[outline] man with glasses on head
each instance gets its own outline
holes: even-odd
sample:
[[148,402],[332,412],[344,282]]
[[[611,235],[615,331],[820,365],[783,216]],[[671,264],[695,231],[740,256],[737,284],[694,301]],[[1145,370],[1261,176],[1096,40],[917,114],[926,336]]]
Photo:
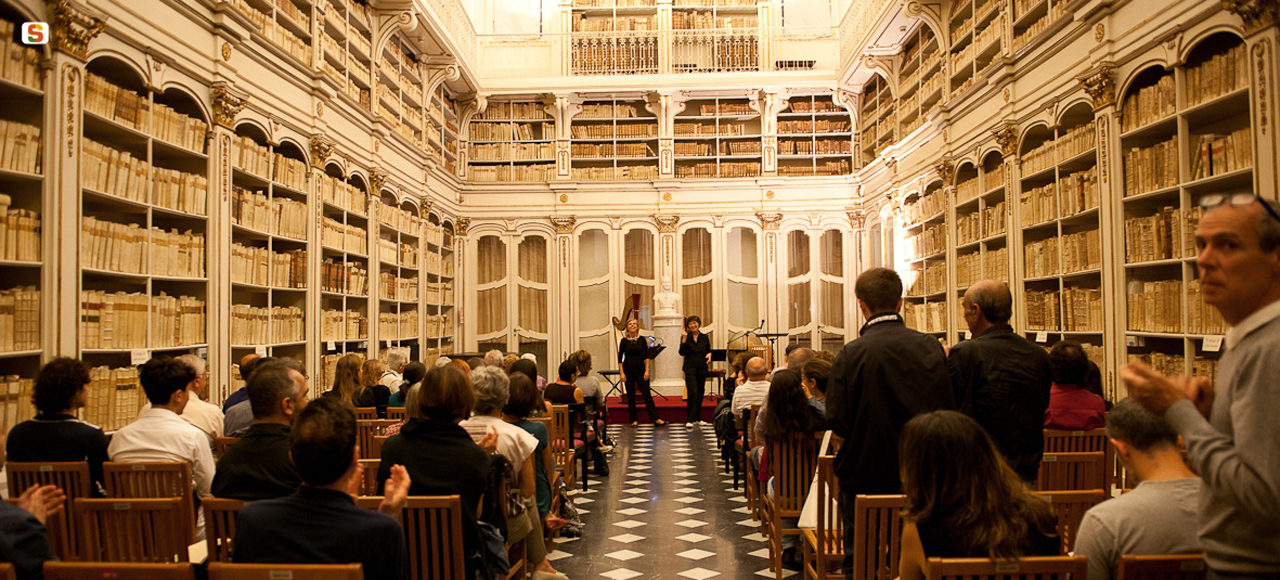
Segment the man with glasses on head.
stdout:
[[1202,378],[1163,376],[1142,363],[1131,363],[1122,370],[1131,397],[1156,414],[1163,414],[1185,440],[1190,463],[1203,479],[1198,512],[1199,533],[1212,579],[1280,578],[1280,423],[1272,415],[1280,394],[1280,215],[1270,202],[1249,193],[1205,195],[1200,204],[1206,210],[1195,231],[1201,287],[1205,302],[1219,310],[1229,327],[1215,385]]

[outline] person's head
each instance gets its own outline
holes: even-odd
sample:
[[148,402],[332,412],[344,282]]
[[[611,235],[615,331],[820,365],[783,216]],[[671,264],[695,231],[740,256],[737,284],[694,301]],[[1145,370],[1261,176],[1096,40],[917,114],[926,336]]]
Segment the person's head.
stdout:
[[207,364],[205,360],[193,354],[184,354],[176,357],[178,361],[191,367],[196,374],[196,378],[188,388],[199,398],[205,398],[207,389],[209,383],[208,379]]
[[504,357],[504,353],[500,350],[496,349],[492,349],[485,354],[484,359],[484,363],[489,366],[500,367]]
[[246,386],[250,406],[255,421],[271,421],[290,424],[292,420],[308,403],[308,389],[305,377],[297,371],[284,364],[274,363],[259,366],[251,376]]
[[469,375],[473,367],[468,362],[461,359],[454,359],[448,363],[448,365],[458,369],[460,371],[465,375]]
[[510,374],[514,374],[518,373],[523,374],[536,384],[537,384],[537,368],[535,363],[526,359],[521,359],[512,364]]
[[354,398],[360,387],[360,374],[363,363],[363,357],[356,353],[348,353],[337,360],[332,388],[342,400],[354,406]]
[[978,335],[993,326],[1007,324],[1012,315],[1012,298],[1008,286],[1002,282],[991,280],[983,280],[974,284],[967,289],[962,299],[961,306],[964,319],[969,329],[973,335]]
[[1125,398],[1115,404],[1107,415],[1106,422],[1107,435],[1127,469],[1136,473],[1141,481],[1144,477],[1145,469],[1138,468],[1155,461],[1173,461],[1182,462],[1178,434],[1163,416],[1152,413],[1132,398]]
[[406,419],[419,419],[423,418],[420,401],[422,387],[422,383],[416,383],[408,388],[408,392],[404,395],[405,407],[405,415]]
[[1275,202],[1265,202],[1248,194],[1234,194],[1225,196],[1205,196],[1200,203],[1210,206],[1201,218],[1196,228],[1195,239],[1199,253],[1197,258],[1202,296],[1206,303],[1218,309],[1226,323],[1234,326],[1256,311],[1280,298],[1280,219],[1275,216],[1280,210]]
[[763,432],[766,440],[776,441],[800,434],[811,434],[817,426],[816,412],[808,408],[808,399],[804,392],[800,373],[787,369],[783,369],[773,374],[767,396],[768,413],[764,414]]
[[312,402],[300,411],[289,435],[290,455],[303,484],[315,487],[328,487],[343,481],[358,465],[356,438],[356,420],[353,407],[335,398],[324,397]]
[[139,381],[153,407],[164,407],[180,415],[190,398],[186,387],[196,378],[193,369],[171,357],[162,355],[151,359],[139,367]]
[[829,377],[831,372],[832,364],[828,361],[819,358],[815,358],[802,366],[801,374],[804,385],[814,396],[825,397]]
[[485,365],[471,371],[470,377],[475,393],[474,414],[479,415],[492,415],[499,414],[508,401],[509,393],[509,378],[496,367]]
[[364,387],[370,387],[379,384],[383,373],[387,371],[388,365],[377,359],[371,359],[364,362],[360,374],[360,384]]
[[746,376],[749,381],[765,380],[769,373],[769,369],[764,359],[760,357],[756,356],[750,358],[746,363],[745,368]]
[[585,350],[579,350],[570,354],[568,360],[573,362],[577,370],[578,377],[584,377],[588,376],[592,369],[592,358],[590,353]]
[[527,360],[532,361],[536,365],[538,361],[537,355],[533,353],[526,352],[521,354],[520,357],[523,360]]
[[829,363],[834,363],[836,355],[832,351],[823,349],[825,350],[816,350],[814,356],[815,360],[823,360]]
[[524,374],[518,373],[509,376],[509,394],[507,402],[503,409],[503,413],[522,419],[528,417],[539,402],[539,394],[533,382],[528,379]]
[[386,368],[398,373],[400,373],[408,362],[408,354],[406,350],[402,348],[392,348],[387,353]]
[[1049,351],[1051,378],[1054,383],[1060,385],[1083,385],[1089,369],[1089,361],[1079,342],[1068,340],[1057,342]]
[[633,337],[639,334],[640,327],[639,322],[637,318],[633,318],[628,320],[626,326],[626,330],[627,334]]
[[450,364],[453,362],[451,358],[446,356],[442,356],[437,358],[433,365],[435,367],[442,367]]
[[932,522],[950,530],[962,542],[961,551],[987,555],[994,558],[1020,557],[1023,545],[1033,525],[1052,535],[1054,519],[1046,502],[1033,494],[1006,463],[988,433],[972,418],[954,411],[936,411],[916,416],[905,424],[899,440],[899,460],[900,476],[907,501],[906,520],[913,523]]
[[801,344],[798,342],[788,342],[784,350],[784,357],[789,357],[793,352],[799,348],[801,348]]
[[[420,383],[427,373],[427,367],[421,362],[415,361],[406,365],[402,376],[402,382],[399,388],[403,398],[407,395],[407,390],[413,385]],[[407,403],[407,399],[403,399]]]
[[1086,371],[1084,380],[1081,385],[1081,388],[1094,394],[1106,401],[1107,397],[1103,389],[1102,376],[1100,368],[1094,361],[1090,360],[1088,363],[1088,370]]
[[684,325],[687,332],[692,333],[699,333],[702,323],[702,322],[699,316],[695,315],[690,315],[684,319]]
[[901,307],[903,291],[903,285],[901,279],[896,271],[886,268],[872,268],[860,274],[855,283],[855,293],[858,305],[864,317],[869,318],[879,314],[897,312]]
[[241,358],[238,369],[241,379],[246,382],[252,374],[256,367],[263,362],[267,362],[274,357],[265,357],[255,354],[249,354]]
[[512,365],[518,360],[519,360],[519,356],[513,353],[509,353],[504,356],[501,363],[501,368],[509,374],[511,370]]
[[559,365],[558,372],[558,376],[559,382],[571,384],[578,378],[578,366],[573,360],[565,360]]
[[803,346],[799,346],[786,355],[787,368],[796,372],[800,372],[804,365],[815,358],[815,352],[811,349]]
[[39,412],[44,414],[65,413],[74,413],[76,409],[86,406],[88,393],[87,388],[91,380],[88,365],[77,359],[65,357],[57,357],[45,364],[37,374],[33,389],[32,402]]
[[457,423],[469,417],[476,402],[476,396],[471,386],[468,375],[455,366],[448,365],[429,370],[422,383],[419,395],[419,412],[421,417]]
[[465,360],[470,370],[474,370],[486,366],[485,359],[482,357],[472,357]]
[[753,356],[747,352],[739,352],[734,358],[731,364],[732,369],[735,375],[745,375],[745,368],[747,361]]

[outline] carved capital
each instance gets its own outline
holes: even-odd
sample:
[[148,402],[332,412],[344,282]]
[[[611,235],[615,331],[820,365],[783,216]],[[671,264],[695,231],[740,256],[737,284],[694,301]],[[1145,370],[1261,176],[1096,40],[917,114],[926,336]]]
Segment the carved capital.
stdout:
[[312,155],[312,165],[317,168],[323,168],[326,160],[332,155],[334,147],[333,141],[323,134],[314,134],[310,140],[310,144]]
[[780,212],[756,212],[755,215],[760,222],[764,230],[771,231],[776,231],[784,215]]
[[677,226],[680,220],[679,216],[673,215],[653,215],[652,217],[660,233],[673,233],[677,230]]
[[850,224],[853,229],[862,229],[865,227],[867,216],[866,210],[856,209],[846,211]]
[[460,237],[464,237],[468,235],[469,231],[469,227],[471,222],[470,218],[464,217],[458,217],[455,221],[455,236]]
[[52,39],[55,49],[84,61],[87,57],[87,46],[91,40],[103,31],[105,23],[102,19],[86,14],[78,8],[71,5],[70,0],[49,0],[48,6],[52,21]]
[[1114,79],[1115,65],[1109,61],[1104,61],[1076,78],[1092,100],[1094,111],[1098,111],[1108,106],[1115,104],[1116,100]]
[[955,167],[950,155],[945,155],[937,165],[935,165],[935,170],[941,178],[945,185],[953,185],[953,180],[955,172]]
[[213,99],[213,115],[215,124],[230,129],[234,128],[235,119],[247,102],[244,98],[233,93],[230,83],[223,81],[219,81],[212,84],[211,91]]
[[1222,8],[1242,18],[1246,33],[1251,34],[1265,28],[1276,25],[1280,20],[1280,3],[1276,0],[1221,0]]
[[576,223],[576,218],[572,216],[552,216],[549,219],[557,234],[572,234]]
[[388,177],[385,172],[379,168],[375,167],[369,170],[369,181],[371,189],[371,194],[376,195],[380,195]]
[[992,132],[1005,158],[1009,158],[1016,155],[1017,140],[1017,127],[1015,122],[1010,121],[1006,121],[992,130]]

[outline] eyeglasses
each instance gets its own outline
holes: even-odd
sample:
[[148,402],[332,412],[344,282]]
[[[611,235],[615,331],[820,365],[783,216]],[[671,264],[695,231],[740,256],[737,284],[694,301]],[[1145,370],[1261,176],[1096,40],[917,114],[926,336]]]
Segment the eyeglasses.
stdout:
[[1204,209],[1209,209],[1223,205],[1240,206],[1247,206],[1258,202],[1272,218],[1280,222],[1280,214],[1271,206],[1269,202],[1261,197],[1251,193],[1245,193],[1244,192],[1231,194],[1210,194],[1201,198],[1199,206]]

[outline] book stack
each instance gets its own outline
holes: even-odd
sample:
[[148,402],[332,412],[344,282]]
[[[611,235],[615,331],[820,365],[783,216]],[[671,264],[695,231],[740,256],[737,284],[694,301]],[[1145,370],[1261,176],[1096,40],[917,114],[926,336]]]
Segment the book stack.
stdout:
[[[36,90],[41,90],[42,66],[40,52],[34,48],[19,44],[14,41],[16,36],[14,23],[6,20],[0,20],[0,78]],[[7,432],[6,428],[0,432]]]
[[1062,216],[1068,217],[1084,211],[1090,210],[1098,207],[1100,196],[1097,178],[1097,166],[1060,177],[1057,182],[1057,188]]
[[1006,168],[1005,164],[1001,163],[989,170],[984,169],[981,175],[982,191],[990,191],[1003,186],[1004,184]]
[[975,175],[974,177],[957,183],[955,187],[956,199],[958,203],[970,200],[976,197],[982,193],[980,179]]
[[284,288],[306,288],[306,254],[302,249],[283,252],[272,252],[266,248],[247,246],[233,242],[231,254],[231,270],[233,283],[237,283]]
[[985,207],[982,211],[982,218],[983,224],[982,233],[983,237],[989,237],[1002,234],[1006,231],[1006,218],[1005,203],[1001,201],[995,204]]
[[332,385],[336,375],[336,366],[338,361],[344,354],[339,353],[337,354],[326,354],[321,357],[321,372],[320,385]]
[[926,266],[923,277],[925,293],[931,295],[945,292],[947,276],[947,266],[945,262],[939,261]]
[[940,213],[945,209],[944,201],[944,196],[940,190],[936,190],[920,197],[917,203],[907,205],[907,214],[909,223],[917,223]]
[[1069,130],[1057,140],[1058,152],[1057,156],[1059,160],[1068,160],[1094,148],[1096,140],[1094,126],[1090,123]]
[[904,322],[908,327],[916,329],[922,332],[942,332],[946,330],[945,318],[946,302],[931,302],[929,303],[910,303],[904,304],[903,311]]
[[1102,298],[1100,289],[1090,288],[1064,287],[1062,293],[1063,309],[1065,316],[1065,327],[1066,331],[1085,332],[1100,332],[1102,328]]
[[548,181],[554,178],[556,171],[556,164],[547,163],[512,166],[498,166],[488,167],[472,165],[468,167],[468,180],[480,182],[542,181]]
[[322,312],[321,329],[321,340],[327,341],[336,340],[354,340],[367,339],[368,333],[367,318],[357,311],[325,310]]
[[1054,183],[1050,183],[1043,186],[1023,191],[1020,198],[1021,215],[1023,227],[1037,225],[1057,218],[1056,203],[1056,188]]
[[208,182],[205,176],[183,172],[176,170],[157,167],[152,170],[153,192],[153,203],[157,206],[195,215],[206,216]]
[[401,233],[418,236],[420,232],[420,223],[418,218],[408,210],[390,206],[379,200],[375,200],[374,209],[379,223],[386,225]]
[[1142,88],[1135,94],[1128,95],[1124,100],[1121,110],[1121,118],[1122,132],[1127,132],[1151,124],[1174,114],[1176,101],[1175,92],[1174,75],[1170,72],[1161,77],[1156,83]]
[[1235,44],[1222,53],[1217,54],[1198,64],[1186,68],[1186,94],[1190,107],[1248,86],[1248,69],[1244,44]]
[[380,299],[417,303],[419,299],[418,276],[401,277],[391,272],[381,272],[380,277]]
[[683,141],[674,143],[674,155],[681,157],[713,156],[712,144],[704,142],[696,142]]
[[1036,278],[1059,274],[1058,251],[1058,237],[1050,237],[1045,239],[1025,244],[1024,265],[1024,276],[1030,278]]
[[963,215],[958,215],[956,220],[957,234],[957,240],[959,244],[965,244],[976,241],[982,237],[982,215],[978,212],[971,212]]
[[306,178],[308,174],[308,168],[304,161],[287,157],[279,153],[275,153],[272,176],[274,181],[298,191],[306,191]]
[[1026,289],[1027,330],[1060,330],[1061,325],[1060,295],[1058,290],[1038,290]]
[[28,210],[10,207],[11,200],[8,195],[0,194],[0,260],[9,261],[40,261],[41,218],[39,213]]
[[1147,147],[1132,147],[1124,156],[1126,196],[1172,187],[1178,185],[1178,165],[1176,136],[1166,141]]
[[303,309],[290,306],[278,306],[263,308],[240,304],[233,304],[231,308],[231,332],[239,345],[259,345],[299,342],[305,339],[305,322]]
[[1246,126],[1226,134],[1208,134],[1200,135],[1191,162],[1191,179],[1194,180],[1223,174],[1253,166],[1251,137],[1250,128]]
[[395,340],[414,339],[418,338],[419,312],[415,309],[397,313],[391,312],[379,312],[379,339],[384,340]]
[[919,258],[944,252],[946,247],[946,238],[944,224],[925,225],[920,234],[908,238],[909,255]]
[[445,337],[447,331],[446,329],[447,317],[440,315],[429,315],[425,317],[426,331],[427,338],[437,339]]
[[41,131],[39,127],[24,124],[6,120],[0,119],[0,169],[35,174],[41,173],[41,154],[42,150]]
[[364,191],[353,185],[334,177],[322,174],[320,178],[319,188],[323,202],[356,214],[364,215],[367,211],[368,203],[368,194]]
[[720,154],[724,156],[757,156],[761,155],[761,141],[730,141],[720,143]]
[[997,250],[987,250],[983,252],[983,278],[1007,282],[1008,276],[1009,261],[1007,248],[1001,248]]
[[203,235],[190,232],[167,231],[152,227],[150,231],[150,273],[154,275],[193,278],[204,278],[206,271],[206,241]]
[[86,110],[98,116],[136,130],[145,132],[150,110],[150,102],[147,97],[110,83],[104,78],[91,72],[86,74],[84,105]]
[[778,120],[778,134],[807,134],[814,133],[815,124],[813,120],[809,119],[802,119],[798,120]]
[[1188,322],[1188,332],[1195,334],[1212,335],[1218,335],[1225,334],[1227,327],[1218,309],[1205,303],[1199,279],[1192,279],[1187,286]]
[[964,254],[958,254],[956,262],[957,278],[957,286],[960,288],[966,288],[982,278],[982,257],[980,252],[976,251]]
[[151,306],[152,316],[152,333],[151,346],[164,348],[195,345],[206,343],[205,325],[206,321],[205,301],[189,296],[172,297],[162,293],[152,298]]
[[0,330],[0,352],[10,352],[36,350],[40,349],[40,292],[35,286],[21,286],[0,290]]
[[360,296],[367,296],[368,290],[368,276],[367,269],[356,263],[336,261],[332,259],[325,259],[322,265],[322,291]]
[[209,127],[207,123],[202,120],[185,115],[164,104],[155,102],[152,113],[152,136],[168,143],[204,154],[206,150],[206,143]]
[[1099,229],[1094,229],[1070,234],[1064,234],[1061,238],[1063,273],[1070,273],[1098,269],[1102,267],[1101,250],[1101,238]]
[[1212,384],[1216,384],[1219,362],[1217,359],[1211,359],[1198,355],[1193,359],[1192,366],[1192,372],[1191,376],[1198,377],[1204,377]]
[[236,144],[236,154],[233,158],[233,167],[254,175],[260,176],[264,178],[270,174],[270,151],[266,146],[260,145],[249,136],[237,136],[235,140]]
[[1183,331],[1181,312],[1182,284],[1180,280],[1169,280],[1145,282],[1133,280],[1129,282],[1126,296],[1128,329],[1134,331],[1169,333],[1178,333]]
[[1164,207],[1152,216],[1130,218],[1125,220],[1126,261],[1130,263],[1169,259],[1176,257],[1175,249],[1183,248],[1178,239],[1178,229],[1176,225],[1180,220],[1181,211],[1172,207]]
[[21,422],[35,418],[36,411],[32,401],[34,382],[33,378],[24,378],[17,375],[5,375],[0,377],[0,433],[7,433],[12,427]]
[[1148,353],[1130,353],[1128,356],[1128,362],[1142,362],[1150,366],[1157,372],[1169,376],[1180,376],[1185,374],[1185,357],[1181,354],[1174,354],[1158,352],[1152,352]]
[[118,430],[132,422],[146,402],[146,397],[139,380],[136,366],[117,368],[99,366],[90,369],[90,380],[86,405],[83,411],[84,421],[108,431]]
[[298,201],[286,198],[269,199],[264,193],[257,193],[238,186],[233,186],[231,205],[233,222],[238,225],[264,233],[302,240],[306,240],[306,225],[307,221],[306,204]]
[[97,219],[89,216],[82,217],[81,256],[83,268],[124,273],[142,274],[146,272],[145,261],[148,238],[147,232],[141,225],[133,223],[125,224]]
[[326,247],[362,255],[366,254],[367,232],[364,228],[351,224],[346,224],[328,217],[322,218],[321,241],[322,245]]
[[115,149],[87,138],[84,140],[81,164],[81,177],[84,188],[139,202],[145,203],[150,165],[146,160],[135,157],[129,152]]
[[1203,217],[1204,209],[1196,205],[1196,206],[1184,211],[1183,230],[1183,256],[1190,258],[1198,256],[1199,252],[1195,240],[1195,231],[1201,218]]
[[150,297],[145,293],[108,292],[92,290],[81,291],[80,333],[82,349],[126,349],[145,348],[147,344],[148,314]]

